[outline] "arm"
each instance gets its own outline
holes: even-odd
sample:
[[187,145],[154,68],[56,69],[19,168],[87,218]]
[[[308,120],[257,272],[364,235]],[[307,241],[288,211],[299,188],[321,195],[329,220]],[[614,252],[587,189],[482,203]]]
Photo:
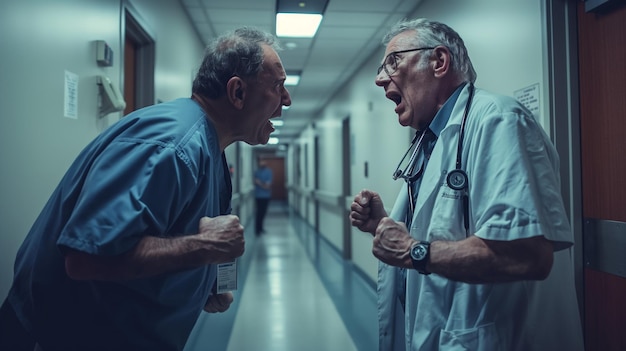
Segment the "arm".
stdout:
[[[496,283],[523,280],[544,280],[550,272],[553,261],[553,247],[551,242],[542,236],[508,241],[498,241],[482,239],[476,236],[471,236],[463,240],[457,241],[431,241],[429,261],[426,267],[428,271],[445,277],[451,280],[460,281],[468,283]],[[382,261],[391,265],[412,269],[412,263],[409,252],[410,248],[418,241],[409,236],[404,223],[396,222],[389,218],[384,218],[380,222],[376,232],[373,244],[373,254]]]
[[269,189],[271,184],[272,183],[267,182],[267,183],[262,181],[258,178],[255,178],[254,183],[255,181],[255,184],[264,189]]
[[244,244],[243,229],[237,216],[228,215],[212,218],[204,217],[199,221],[199,234],[169,238],[146,236],[142,238],[134,248],[125,254],[114,256],[98,256],[71,249],[64,251],[66,272],[71,279],[80,280],[119,281],[137,279],[199,267],[205,265],[231,261],[244,253]]
[[427,267],[431,272],[439,274],[453,280],[471,283],[496,283],[523,280],[545,280],[551,271],[553,260],[553,244],[543,236],[507,241],[498,241],[482,239],[476,236],[471,236],[466,239],[458,242],[444,241],[434,241],[431,245],[430,259]]

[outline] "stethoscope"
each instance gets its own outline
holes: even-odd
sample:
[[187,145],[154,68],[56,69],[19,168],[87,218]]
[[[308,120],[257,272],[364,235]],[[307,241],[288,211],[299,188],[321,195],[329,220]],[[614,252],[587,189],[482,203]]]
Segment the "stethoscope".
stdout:
[[[463,210],[464,226],[467,232],[469,229],[469,208],[468,185],[468,177],[466,173],[462,168],[462,148],[464,136],[465,126],[474,93],[474,86],[471,81],[469,84],[469,94],[464,111],[461,122],[457,147],[457,151],[455,169],[447,173],[446,180],[447,184],[451,189],[461,191],[461,195]],[[416,165],[417,156],[422,146],[423,139],[427,129],[421,132],[417,131],[411,142],[409,147],[400,161],[392,176],[394,180],[401,178],[407,182],[407,186],[411,187],[411,183],[421,176],[422,168],[415,175],[408,175],[412,172]],[[405,169],[400,171],[401,165],[411,150],[413,151]],[[411,205],[413,200],[409,199]],[[411,211],[413,210],[413,206],[411,206]]]

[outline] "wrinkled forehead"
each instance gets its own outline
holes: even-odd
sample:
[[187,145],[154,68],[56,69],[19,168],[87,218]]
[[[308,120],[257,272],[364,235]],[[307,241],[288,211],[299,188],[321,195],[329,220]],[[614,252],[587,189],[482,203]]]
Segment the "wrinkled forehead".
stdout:
[[270,46],[266,44],[262,44],[264,55],[263,69],[260,74],[264,76],[276,77],[284,75],[284,69],[280,58],[275,50]]

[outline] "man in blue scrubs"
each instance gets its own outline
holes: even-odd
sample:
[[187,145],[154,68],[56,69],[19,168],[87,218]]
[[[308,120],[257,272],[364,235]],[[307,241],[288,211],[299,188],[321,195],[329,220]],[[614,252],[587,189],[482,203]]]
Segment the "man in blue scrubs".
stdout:
[[271,197],[271,186],[273,174],[271,168],[268,168],[267,161],[262,158],[258,158],[258,168],[254,174],[255,196],[256,205],[255,228],[256,235],[259,235],[265,231],[264,226],[264,221],[268,208]]
[[573,237],[560,193],[558,156],[549,139],[530,111],[512,98],[490,93],[474,87],[476,75],[463,41],[454,30],[442,23],[420,19],[398,23],[385,37],[386,52],[375,81],[395,104],[399,124],[417,129],[414,165],[400,166],[394,177],[406,180],[390,214],[386,210],[378,193],[366,189],[357,194],[351,206],[351,224],[373,235],[373,253],[380,260],[378,279],[378,305],[380,350],[430,351],[435,350],[510,351],[583,350],[582,335],[574,282],[573,255]]
[[223,149],[238,140],[253,145],[267,143],[273,128],[270,119],[280,116],[283,105],[291,105],[290,95],[284,86],[286,75],[277,52],[277,43],[272,35],[249,28],[241,28],[216,39],[209,46],[193,84],[192,96],[144,108],[128,115],[106,130],[85,148],[70,167],[32,227],[16,257],[14,281],[1,312],[0,349],[5,350],[45,350],[182,350],[201,311],[222,312],[228,308],[233,298],[231,293],[217,295],[212,292],[216,279],[216,264],[233,260],[244,253],[243,229],[237,216],[230,215],[231,181]]

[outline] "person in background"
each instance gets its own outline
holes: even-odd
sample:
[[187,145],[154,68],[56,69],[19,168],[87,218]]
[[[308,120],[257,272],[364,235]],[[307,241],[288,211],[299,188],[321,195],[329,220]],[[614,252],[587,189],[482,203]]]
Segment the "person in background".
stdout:
[[258,158],[258,167],[254,174],[255,195],[256,205],[255,232],[257,236],[265,231],[264,226],[264,221],[268,208],[271,197],[272,171],[267,165],[267,161],[262,158]]
[[457,33],[445,24],[423,18],[397,23],[383,39],[387,51],[374,81],[394,103],[400,125],[415,128],[414,148],[407,164],[402,161],[393,177],[406,180],[391,212],[387,213],[379,194],[369,189],[359,191],[351,205],[351,225],[373,235],[373,254],[379,259],[378,294],[380,350],[500,350],[513,351],[546,350],[583,350],[582,333],[574,282],[573,255],[573,237],[560,193],[558,156],[548,137],[529,111],[515,100],[474,87],[476,75],[463,41]]
[[140,109],[119,120],[86,146],[70,167],[32,227],[17,254],[14,280],[1,314],[0,349],[5,350],[128,350],[182,350],[193,327],[202,310],[213,313],[225,311],[234,299],[231,293],[217,294],[212,292],[216,282],[216,264],[233,260],[244,253],[243,228],[237,216],[231,214],[231,181],[224,151],[228,145],[240,140],[251,145],[266,144],[273,129],[270,119],[281,115],[281,106],[291,104],[290,95],[284,86],[286,75],[277,52],[278,44],[273,35],[244,26],[217,38],[208,47],[192,86],[192,96]]

